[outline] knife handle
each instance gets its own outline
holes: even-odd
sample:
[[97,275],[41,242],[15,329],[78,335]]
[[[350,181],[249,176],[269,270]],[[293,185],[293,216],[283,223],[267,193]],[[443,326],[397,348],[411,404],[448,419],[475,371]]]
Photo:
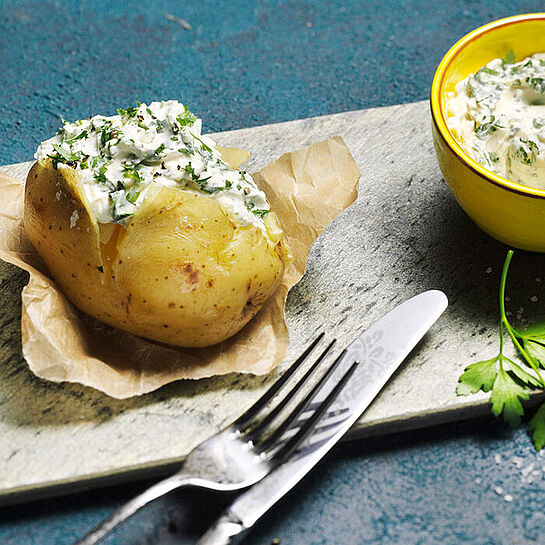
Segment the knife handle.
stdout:
[[228,514],[224,514],[211,526],[198,542],[197,545],[231,545],[238,543],[247,528],[238,520],[231,518]]

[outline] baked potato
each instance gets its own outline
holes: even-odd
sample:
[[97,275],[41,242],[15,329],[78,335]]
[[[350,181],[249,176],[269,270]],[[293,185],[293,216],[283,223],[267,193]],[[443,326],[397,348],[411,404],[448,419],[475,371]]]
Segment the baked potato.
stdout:
[[[43,259],[53,277],[71,302],[84,312],[110,325],[153,340],[185,347],[203,347],[218,343],[234,335],[252,318],[280,285],[289,253],[276,217],[250,176],[229,166],[229,154],[201,135],[196,119],[184,126],[184,117],[160,115],[162,110],[187,115],[188,109],[174,101],[139,105],[134,115],[121,114],[110,118],[94,118],[74,124],[66,124],[56,137],[42,144],[36,155],[37,160],[28,175],[25,191],[24,226],[32,244]],[[132,122],[145,126],[137,136],[145,143],[135,151],[122,139],[136,140]],[[110,131],[120,130],[105,141],[103,120],[111,120]],[[178,135],[173,146],[179,148],[178,154],[165,144],[165,139]],[[158,130],[164,117],[170,124],[170,129]],[[108,200],[95,198],[97,192],[108,195]],[[95,147],[101,159],[95,162],[93,154]],[[226,187],[217,190],[222,176]],[[157,133],[163,140],[157,147]]]

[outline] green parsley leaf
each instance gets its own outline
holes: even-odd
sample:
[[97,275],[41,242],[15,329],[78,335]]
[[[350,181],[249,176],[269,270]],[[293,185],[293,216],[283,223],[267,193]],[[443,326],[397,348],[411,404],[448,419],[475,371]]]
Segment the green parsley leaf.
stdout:
[[528,391],[522,386],[513,380],[504,369],[500,367],[493,386],[490,401],[492,405],[492,411],[495,416],[502,414],[504,419],[510,426],[515,427],[519,425],[524,411],[520,400],[526,400],[530,397]]
[[456,390],[457,394],[463,396],[476,393],[480,390],[487,392],[491,390],[496,379],[499,356],[472,364],[465,368],[464,372],[459,378],[459,383]]
[[127,191],[126,196],[126,200],[131,203],[135,204],[141,192],[137,190],[137,188],[136,184],[133,186]]
[[165,127],[166,123],[159,119],[157,119],[156,122],[156,132],[159,133],[163,132]]
[[123,171],[123,176],[132,179],[139,184],[142,180],[141,176],[137,169],[136,165],[124,164],[122,165]]
[[66,139],[65,142],[71,146],[76,141],[87,137],[87,131],[85,130],[83,130],[80,134],[75,137],[71,139]]
[[484,73],[486,74],[493,75],[498,75],[498,71],[497,71],[486,66],[484,66],[478,70],[476,74],[477,77]]
[[515,63],[515,55],[513,50],[509,49],[505,56],[502,60],[502,67],[505,67],[506,65],[510,65]]
[[530,388],[539,388],[541,385],[540,381],[533,375],[528,372],[522,367],[512,360],[508,358],[503,357],[502,361],[504,366],[504,369],[509,372],[510,376],[512,376],[519,380],[522,384],[527,386]]
[[[472,394],[478,391],[491,392],[490,398],[492,413],[497,416],[502,415],[504,420],[511,426],[518,426],[524,413],[522,401],[529,399],[530,394],[539,390],[545,390],[545,382],[539,370],[544,367],[545,355],[545,324],[537,324],[524,330],[517,330],[509,322],[505,308],[505,290],[509,265],[514,251],[509,249],[504,263],[500,284],[500,343],[498,356],[468,366],[460,377],[457,392],[458,396]],[[538,450],[545,446],[545,403],[538,411],[530,423],[530,430],[534,432],[534,444]],[[503,338],[505,330],[520,354],[522,363],[514,361],[503,354]]]
[[545,445],[545,402],[536,412],[532,418],[529,423],[529,429],[533,434],[533,442],[536,450],[541,450]]
[[190,112],[188,108],[184,104],[184,112],[176,117],[176,119],[181,127],[186,126],[191,126],[196,122],[197,118],[194,114]]
[[129,118],[131,118],[135,116],[137,112],[137,107],[129,107],[125,109],[117,109],[117,113],[122,116],[126,116]]
[[68,150],[67,150],[56,144],[53,144],[53,147],[57,153],[60,157],[60,160],[58,157],[57,160],[59,162],[73,162],[78,160],[80,156],[79,152],[74,153]]
[[202,149],[210,153],[212,153],[212,149],[203,142],[201,138],[197,137],[197,136],[190,132],[191,135],[202,144]]
[[532,77],[527,78],[527,81],[532,88],[538,93],[542,93],[541,94],[545,93],[545,79],[541,77],[536,77],[532,76]]
[[94,174],[94,178],[100,183],[106,186],[109,190],[114,191],[115,191],[116,187],[114,183],[112,182],[106,177],[107,165],[105,164],[100,167],[98,172]]
[[542,368],[545,368],[545,345],[537,340],[529,338],[525,338],[523,341],[525,350],[537,361]]

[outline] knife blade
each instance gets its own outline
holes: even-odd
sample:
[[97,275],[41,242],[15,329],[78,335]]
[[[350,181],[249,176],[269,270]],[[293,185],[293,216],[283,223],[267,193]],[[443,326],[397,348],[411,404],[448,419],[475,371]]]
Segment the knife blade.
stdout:
[[[448,302],[444,292],[432,290],[420,294],[406,301],[375,322],[348,347],[335,374],[330,380],[332,389],[357,360],[358,365],[331,407],[329,414],[322,417],[307,441],[291,458],[246,492],[239,496],[202,537],[197,545],[226,545],[239,540],[245,532],[308,473],[340,439],[363,413],[406,357],[447,307]],[[322,396],[329,395],[326,388]]]

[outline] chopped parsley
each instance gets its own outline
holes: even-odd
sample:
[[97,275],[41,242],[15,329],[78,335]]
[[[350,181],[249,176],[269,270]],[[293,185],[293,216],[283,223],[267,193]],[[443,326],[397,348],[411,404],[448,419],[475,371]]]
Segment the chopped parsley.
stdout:
[[127,116],[129,118],[136,116],[138,109],[137,107],[129,107],[125,109],[117,109],[117,113],[123,117],[123,116]]
[[194,114],[190,112],[188,108],[184,104],[184,112],[176,117],[176,119],[181,127],[187,126],[191,126],[196,122],[197,118]]
[[203,149],[209,153],[213,153],[212,149],[203,142],[203,140],[192,133],[190,131],[191,136],[192,136],[201,143]]
[[[212,144],[207,144],[194,125],[198,118],[184,105],[168,102],[117,109],[117,116],[110,117],[96,116],[73,123],[63,122],[63,126],[46,149],[55,169],[60,162],[79,171],[85,187],[98,189],[90,199],[91,206],[97,206],[96,211],[99,221],[125,222],[126,218],[133,214],[139,198],[151,182],[182,188],[187,187],[213,196],[232,191],[232,198],[220,201],[233,208],[234,215],[241,213],[246,223],[249,219],[246,210],[250,210],[255,217],[263,219],[269,211],[267,202],[250,177],[241,172],[231,169],[221,158]],[[144,136],[139,128],[147,132]]]
[[526,80],[529,85],[538,93],[542,93],[541,94],[545,93],[545,79],[542,77],[537,77],[531,76],[533,77],[527,77]]
[[246,208],[254,214],[262,219],[269,213],[269,210],[263,209],[258,209],[255,207],[255,203],[254,203],[250,201],[246,203]]
[[116,189],[116,185],[107,178],[106,173],[108,166],[105,164],[99,168],[98,172],[94,174],[94,178],[98,181],[97,182],[105,186],[112,191]]
[[502,67],[505,68],[507,64],[508,65],[514,64],[516,59],[515,60],[515,55],[513,49],[509,49],[505,56],[502,60]]
[[474,123],[474,129],[475,133],[481,137],[494,132],[499,129],[504,128],[496,119],[494,115],[491,115],[489,119],[485,117],[481,123],[478,123],[476,120]]
[[534,142],[530,140],[521,138],[520,141],[521,145],[516,149],[516,155],[520,158],[521,162],[527,165],[531,165],[535,163],[536,157],[539,153],[539,149],[538,145]]
[[71,145],[78,140],[82,139],[87,137],[87,131],[85,130],[83,130],[80,134],[73,138],[64,140],[64,142],[68,144],[69,146],[73,146]]

